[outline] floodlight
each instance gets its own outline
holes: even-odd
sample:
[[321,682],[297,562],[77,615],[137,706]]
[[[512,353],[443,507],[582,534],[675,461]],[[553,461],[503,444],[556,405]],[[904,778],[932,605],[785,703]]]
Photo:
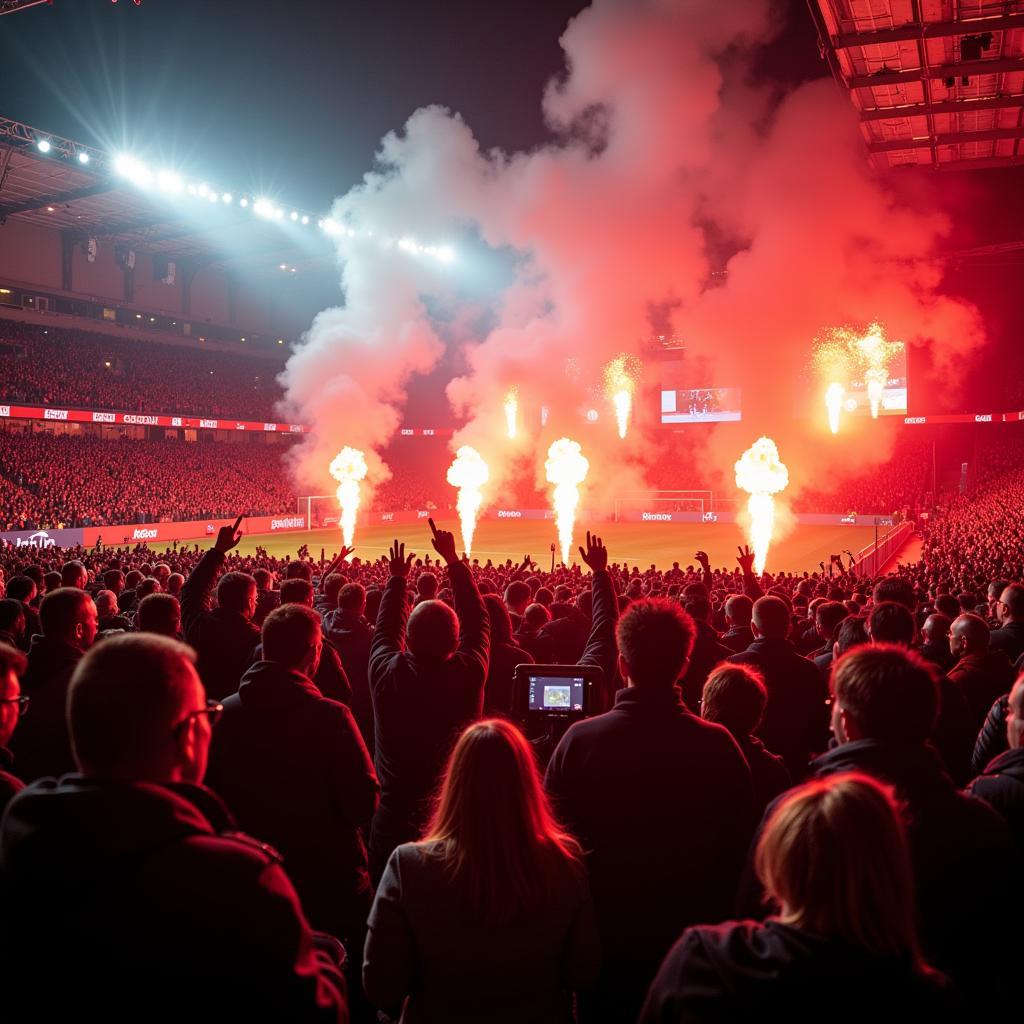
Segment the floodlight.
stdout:
[[249,207],[249,199],[244,196],[240,200],[240,206],[244,208]]
[[233,202],[233,198],[232,193],[226,192],[222,194],[221,199],[225,204],[229,204]]
[[204,182],[199,185],[197,189],[198,195],[205,198],[209,193],[209,186]]
[[299,214],[293,210],[290,215],[290,220],[294,222],[299,219]]
[[37,147],[41,153],[48,153],[51,149],[51,144],[46,138],[40,138],[37,142]]
[[80,164],[85,165],[89,164],[90,160],[90,156],[86,151],[81,151],[77,154],[77,158]]
[[306,214],[301,217],[301,222],[304,226],[309,224],[309,218]]

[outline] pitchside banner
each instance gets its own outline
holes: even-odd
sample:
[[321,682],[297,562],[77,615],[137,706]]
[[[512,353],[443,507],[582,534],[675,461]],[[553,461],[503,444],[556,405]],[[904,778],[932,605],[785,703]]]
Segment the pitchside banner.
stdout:
[[[80,543],[90,548],[99,542],[106,546],[117,546],[142,543],[151,544],[163,544],[177,541],[190,541],[215,537],[220,527],[234,524],[234,518],[225,519],[134,525],[91,527],[76,532],[84,536]],[[285,513],[273,516],[252,517],[244,519],[241,528],[243,535],[254,535],[281,532],[289,532],[306,529],[306,518],[304,514]]]
[[6,545],[18,548],[26,548],[73,547],[83,543],[84,529],[55,529],[51,530],[0,532],[0,540]]
[[308,432],[304,425],[216,418],[144,413],[100,411],[7,404],[0,404],[0,417],[70,422],[129,425],[198,429],[249,431],[300,434]]

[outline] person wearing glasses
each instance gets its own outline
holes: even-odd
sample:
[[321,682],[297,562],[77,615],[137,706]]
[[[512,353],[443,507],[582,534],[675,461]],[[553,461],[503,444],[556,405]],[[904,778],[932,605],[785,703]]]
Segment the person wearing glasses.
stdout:
[[22,652],[7,644],[0,642],[0,817],[13,796],[24,787],[24,783],[8,770],[13,766],[13,756],[7,747],[21,716],[27,709],[29,697],[20,693],[19,677],[27,668],[27,659]]
[[215,794],[202,788],[212,727],[223,706],[208,701],[194,665],[195,653],[177,641],[148,633],[113,636],[91,649],[75,670],[68,693],[67,714],[74,755],[80,774],[38,781],[13,797],[0,828],[0,963],[24,984],[4,1008],[5,1020],[103,1016],[105,1020],[194,1018],[200,999],[204,1018],[340,1022],[348,1022],[344,981],[337,967],[319,952],[294,890],[274,849],[239,832]]

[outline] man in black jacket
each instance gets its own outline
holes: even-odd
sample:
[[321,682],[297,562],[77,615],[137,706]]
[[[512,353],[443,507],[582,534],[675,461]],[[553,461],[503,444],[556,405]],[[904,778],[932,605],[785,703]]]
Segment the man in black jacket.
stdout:
[[453,533],[437,529],[430,519],[433,547],[447,564],[456,611],[437,600],[421,601],[410,616],[406,582],[415,554],[405,555],[405,545],[396,540],[390,552],[390,579],[383,594],[371,648],[369,669],[375,719],[376,767],[382,790],[381,803],[372,825],[370,843],[370,876],[378,880],[394,847],[417,838],[429,812],[430,799],[450,751],[461,730],[481,715],[489,657],[489,629],[486,609],[468,566],[457,557]]
[[367,829],[377,806],[379,788],[369,756],[350,711],[344,705],[324,697],[312,681],[323,649],[320,618],[311,608],[287,602],[269,614],[262,629],[262,659],[244,674],[238,693],[224,700],[224,715],[212,740],[207,783],[224,799],[244,830],[269,842],[283,853],[288,871],[313,926],[351,943],[351,954],[358,961],[371,894],[362,829]]
[[1024,859],[1024,675],[1015,682],[1011,690],[1007,704],[1008,713],[1006,727],[1008,749],[991,761],[983,772],[968,785],[967,792],[983,799],[996,809],[1006,820],[1016,841],[1019,857]]
[[199,672],[210,697],[220,699],[234,693],[249,663],[252,652],[260,638],[259,631],[252,621],[257,605],[256,581],[247,573],[227,572],[217,583],[217,609],[212,609],[211,595],[215,579],[225,562],[227,554],[242,539],[238,529],[242,519],[240,515],[234,525],[221,527],[213,548],[204,554],[191,573],[182,590],[181,599],[182,620],[185,639],[197,651]]
[[725,622],[728,628],[721,638],[721,643],[735,653],[739,653],[746,650],[755,639],[751,626],[753,603],[746,594],[733,594],[726,599],[724,607]]
[[[752,828],[751,774],[735,742],[724,728],[701,721],[683,704],[677,683],[686,670],[695,630],[692,620],[676,603],[655,598],[632,603],[617,626],[617,651],[610,645],[627,688],[618,691],[611,711],[572,726],[559,743],[548,766],[544,783],[565,823],[580,840],[585,850],[604,951],[604,967],[598,988],[586,1002],[585,1020],[617,1022],[635,1019],[648,983],[665,953],[687,924],[721,920],[729,911]],[[604,546],[588,538],[588,550],[580,553],[593,571],[594,624],[615,620],[617,612]]]
[[992,879],[1012,877],[1013,849],[1006,823],[985,802],[958,793],[928,742],[937,713],[938,697],[935,669],[913,652],[887,643],[857,648],[838,661],[833,673],[833,730],[839,745],[813,763],[816,777],[851,771],[865,772],[893,786],[906,809],[908,836],[914,866],[924,954],[928,961],[951,976],[976,1005],[978,1019],[988,1019],[1007,979],[1001,960],[1013,949],[1014,920],[991,892]]
[[336,608],[323,614],[323,637],[338,653],[352,693],[350,706],[372,759],[375,751],[373,708],[369,685],[369,657],[374,628],[365,617],[367,599],[366,590],[360,583],[346,583],[338,593]]
[[42,634],[33,637],[28,656],[28,667],[22,679],[22,690],[31,700],[31,713],[25,716],[12,740],[12,750],[18,765],[20,777],[27,783],[48,775],[57,777],[75,770],[67,728],[65,710],[68,688],[75,668],[95,640],[98,628],[98,617],[93,598],[86,592],[76,588],[59,588],[45,595],[40,610]]
[[791,627],[789,608],[781,598],[765,595],[754,602],[752,624],[756,638],[747,650],[734,655],[728,660],[732,663],[750,665],[760,672],[768,692],[768,700],[763,719],[757,733],[767,748],[783,758],[792,778],[797,782],[805,777],[810,757],[826,749],[828,741],[828,691],[819,671],[813,662],[801,656],[787,638]]
[[947,674],[959,691],[966,705],[973,740],[984,721],[992,702],[1008,692],[1015,678],[1013,666],[1004,651],[990,649],[990,630],[984,619],[974,614],[965,614],[958,617],[951,625],[947,642],[948,649],[956,661]]
[[68,720],[80,775],[30,785],[11,800],[0,834],[0,961],[20,985],[4,992],[4,1020],[102,1019],[108,1021],[189,1019],[239,1018],[347,1022],[343,977],[318,952],[294,891],[273,849],[238,832],[218,799],[201,787],[215,706],[209,707],[188,647],[160,636],[130,634],[105,640],[80,661],[68,693]]
[[1003,591],[995,609],[1001,626],[992,632],[990,638],[990,650],[1001,651],[1006,653],[1011,662],[1015,662],[1024,652],[1024,583],[1010,583]]

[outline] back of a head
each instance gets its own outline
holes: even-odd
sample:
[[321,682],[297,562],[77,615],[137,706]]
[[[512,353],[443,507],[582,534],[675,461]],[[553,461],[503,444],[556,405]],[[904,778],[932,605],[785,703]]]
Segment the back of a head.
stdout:
[[5,598],[0,601],[0,630],[14,633],[23,632],[25,627],[25,615],[24,608],[19,600]]
[[549,609],[554,600],[554,596],[552,590],[545,586],[540,586],[537,590],[534,596],[534,602],[543,606]]
[[139,601],[152,594],[161,592],[161,586],[159,580],[152,576],[148,576],[139,583],[136,589],[136,596]]
[[524,607],[530,601],[531,591],[529,586],[524,580],[514,580],[508,584],[505,590],[504,598],[507,606],[511,610]]
[[143,573],[136,569],[132,569],[127,574],[125,578],[125,583],[127,588],[132,589],[136,588],[141,581],[145,578]]
[[847,773],[808,783],[790,792],[769,817],[756,848],[755,868],[768,893],[780,907],[782,921],[819,938],[832,939],[875,956],[909,959],[919,970],[924,968],[916,934],[912,868],[905,835],[893,793],[867,775]]
[[418,595],[423,599],[427,600],[434,599],[437,595],[439,587],[437,576],[430,572],[422,572],[417,579],[416,584],[416,590]]
[[302,579],[312,583],[313,573],[312,567],[308,563],[301,561],[293,561],[288,563],[285,572],[285,580],[296,579]]
[[43,578],[43,588],[44,593],[50,593],[64,586],[61,573],[56,571],[46,572]]
[[865,618],[851,615],[842,621],[839,626],[836,635],[837,655],[841,656],[855,647],[870,644],[870,637],[867,631]]
[[314,592],[312,584],[308,580],[297,578],[293,578],[284,580],[280,589],[280,604],[300,604],[312,607],[314,598]]
[[504,603],[496,594],[486,594],[483,598],[488,613],[491,630],[492,646],[493,651],[493,643],[507,643],[512,641],[512,630],[510,616]]
[[899,603],[913,612],[916,608],[917,603],[912,582],[904,577],[889,576],[877,582],[873,590],[873,604],[878,604],[889,601]]
[[80,561],[74,560],[64,564],[60,573],[60,586],[65,587],[83,587],[88,578],[88,574],[83,564]]
[[367,598],[365,588],[360,583],[347,583],[340,590],[338,595],[337,604],[341,610],[357,614],[361,614],[365,611]]
[[931,733],[938,710],[938,692],[934,669],[916,653],[903,647],[889,644],[873,644],[856,648],[836,661],[831,678],[834,699],[842,710],[853,719],[863,738],[886,742],[914,745],[924,743]]
[[410,615],[407,626],[408,646],[410,651],[417,660],[429,663],[443,662],[454,652],[458,644],[459,624],[455,612],[441,600],[423,600],[415,607]]
[[[501,719],[489,719],[470,725],[457,740],[440,785],[433,816],[422,841],[440,844],[440,852],[455,875],[463,880],[475,911],[486,923],[497,924],[535,912],[552,895],[568,864],[579,860],[579,845],[557,825],[544,792],[532,748],[515,724]],[[494,800],[494,793],[502,793],[502,800]]]
[[8,598],[24,603],[29,602],[37,592],[37,583],[26,575],[15,575],[7,582],[6,593]]
[[904,605],[891,600],[875,605],[870,614],[867,625],[870,636],[873,643],[883,643],[900,645],[909,647],[913,643],[916,632],[916,628],[913,613]]
[[728,621],[735,627],[739,628],[748,627],[752,621],[753,601],[746,595],[732,595],[725,601],[725,614]]
[[726,663],[713,670],[704,685],[700,715],[706,720],[723,725],[734,736],[742,738],[751,735],[760,723],[767,701],[767,692],[762,675],[749,665]]
[[1024,621],[1024,584],[1018,583],[1012,583],[1005,587],[1000,597],[1000,601],[1005,605],[1011,621]]
[[937,612],[947,617],[950,621],[958,616],[960,612],[959,604],[956,598],[949,594],[941,594],[936,598],[935,605]]
[[928,616],[923,625],[921,631],[923,636],[929,644],[944,645],[952,625],[951,619],[943,614],[936,612]]
[[166,593],[176,596],[181,593],[182,588],[184,584],[184,576],[180,573],[172,573],[168,578],[166,588]]
[[261,634],[264,660],[274,662],[288,668],[297,668],[307,663],[321,635],[321,623],[319,615],[305,604],[284,604],[270,612],[263,624]]
[[526,626],[533,630],[537,630],[547,624],[551,619],[551,615],[548,609],[543,605],[539,603],[531,603],[525,610],[523,614],[523,621]]
[[699,621],[708,622],[710,618],[711,610],[710,600],[705,595],[692,595],[684,598],[683,605],[686,611],[694,620]]
[[753,605],[752,622],[759,634],[765,637],[776,639],[783,639],[788,636],[791,624],[790,609],[782,599],[776,596],[766,596],[758,599]]
[[90,649],[75,670],[68,692],[67,719],[75,760],[84,775],[125,780],[157,781],[166,769],[175,726],[201,686],[194,668],[195,652],[180,642],[151,634],[122,634],[110,638]]
[[226,611],[247,615],[251,593],[256,589],[255,579],[250,575],[242,572],[232,571],[223,575],[218,582],[216,589],[218,605]]
[[990,641],[990,630],[985,620],[976,614],[968,613],[959,616],[949,627],[955,641],[960,641],[966,645],[964,653],[975,654],[983,654],[989,649]]
[[268,570],[264,568],[257,568],[252,572],[253,577],[256,582],[258,589],[262,591],[271,589],[273,577],[272,573]]
[[345,575],[338,572],[334,572],[327,577],[323,584],[323,591],[325,600],[331,608],[336,605],[339,592],[346,583],[347,579]]
[[111,568],[105,571],[103,575],[103,580],[105,588],[114,592],[115,594],[124,589],[124,574],[118,569]]
[[815,620],[820,635],[830,641],[834,639],[836,630],[839,625],[849,614],[845,605],[836,601],[825,601],[818,606],[815,611]]
[[83,615],[85,606],[92,603],[92,599],[84,590],[69,587],[55,589],[44,597],[39,610],[40,623],[43,635],[49,638],[60,639],[67,638]]
[[631,682],[638,687],[653,686],[671,687],[678,681],[692,652],[696,631],[696,627],[690,615],[677,604],[664,599],[656,598],[642,600],[631,603],[618,622],[616,633],[619,653],[627,665]]
[[94,596],[97,612],[100,617],[107,617],[116,615],[118,611],[116,594],[110,590],[100,590]]
[[174,638],[179,634],[181,617],[180,605],[176,597],[168,593],[156,593],[146,596],[139,604],[136,615],[136,628],[141,632],[153,633]]

